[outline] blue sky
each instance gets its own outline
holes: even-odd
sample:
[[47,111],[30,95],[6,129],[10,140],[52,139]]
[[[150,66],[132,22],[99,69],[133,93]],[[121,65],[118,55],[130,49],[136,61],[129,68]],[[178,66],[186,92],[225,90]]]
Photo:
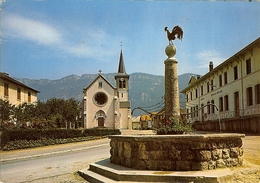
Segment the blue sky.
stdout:
[[164,61],[167,57],[164,51],[168,43],[164,27],[167,26],[171,30],[176,24],[183,28],[184,34],[182,41],[178,40],[173,41],[177,48],[177,52],[175,56],[179,62],[178,67],[178,74],[193,73],[204,75],[208,70],[208,61],[213,61],[214,67],[246,46],[260,36],[260,3],[253,0],[253,2],[243,1],[210,2],[188,1],[105,1],[99,0],[95,1],[77,0],[5,0],[2,4],[1,27],[2,31],[1,42],[1,72],[7,72],[13,77],[35,79],[58,79],[69,75],[96,74],[100,69],[105,73],[112,73],[117,72],[121,43],[127,74],[140,72],[158,75],[164,75]]

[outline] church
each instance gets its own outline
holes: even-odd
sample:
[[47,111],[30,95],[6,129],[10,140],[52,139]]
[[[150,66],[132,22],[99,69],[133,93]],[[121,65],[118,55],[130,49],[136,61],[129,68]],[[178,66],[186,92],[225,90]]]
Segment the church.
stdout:
[[116,86],[114,86],[103,76],[101,71],[91,84],[84,89],[83,90],[84,96],[83,100],[84,128],[93,128],[98,127],[102,128],[125,129],[132,129],[131,114],[131,105],[129,99],[129,76],[126,72],[123,57],[122,51],[121,49],[118,68],[118,72],[115,76]]

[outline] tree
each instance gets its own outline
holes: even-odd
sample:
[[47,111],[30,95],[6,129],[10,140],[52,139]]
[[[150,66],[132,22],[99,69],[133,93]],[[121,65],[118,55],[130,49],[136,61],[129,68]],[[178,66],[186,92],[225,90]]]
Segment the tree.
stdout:
[[64,118],[66,121],[67,122],[75,124],[77,123],[77,121],[79,113],[79,106],[78,102],[74,99],[70,98],[72,99],[67,100],[66,103],[65,107],[63,111],[63,114]]
[[34,104],[28,103],[24,102],[26,103],[20,104],[14,109],[14,114],[13,118],[15,118],[17,123],[17,126],[24,128],[28,127],[27,126],[26,122],[30,122],[32,124],[34,120],[36,115],[35,112],[36,105]]
[[71,126],[67,124],[77,124],[79,113],[79,106],[76,100],[71,98],[67,100],[63,99],[52,98],[44,102],[39,101],[35,103],[24,103],[17,106],[12,106],[8,101],[0,100],[1,112],[1,116],[0,121],[9,121],[11,116],[17,124],[11,123],[15,126],[19,128],[62,128]]
[[63,99],[52,98],[52,99],[47,100],[46,105],[47,108],[50,113],[49,114],[50,117],[52,122],[55,122],[58,127],[68,127],[68,123],[74,123],[74,125],[77,121],[77,117],[79,114],[79,108],[78,103],[75,99],[71,99],[73,98],[67,100]]
[[46,121],[50,119],[50,108],[46,103],[39,101],[38,100],[35,106],[35,117],[42,120]]
[[0,121],[1,123],[7,121],[9,121],[12,114],[13,114],[14,106],[15,105],[11,105],[8,100],[4,100],[0,99]]

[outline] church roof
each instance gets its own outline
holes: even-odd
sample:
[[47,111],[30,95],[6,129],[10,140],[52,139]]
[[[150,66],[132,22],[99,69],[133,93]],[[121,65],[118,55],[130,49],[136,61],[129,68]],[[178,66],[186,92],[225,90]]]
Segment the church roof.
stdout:
[[122,50],[121,49],[119,63],[118,68],[118,72],[116,76],[114,77],[120,77],[124,76],[129,77],[129,76],[126,72],[124,61],[123,56]]
[[96,79],[91,82],[88,86],[89,87],[83,88],[84,91],[89,89],[99,78],[102,78],[111,88],[116,89],[101,73],[96,77]]
[[126,73],[124,62],[122,51],[121,49],[120,56],[118,69],[118,73]]

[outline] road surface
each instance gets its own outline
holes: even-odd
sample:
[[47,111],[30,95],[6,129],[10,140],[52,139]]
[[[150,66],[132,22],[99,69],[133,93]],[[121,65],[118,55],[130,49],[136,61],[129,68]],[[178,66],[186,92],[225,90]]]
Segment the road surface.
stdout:
[[[8,152],[1,153],[1,158],[2,160],[0,169],[1,171],[1,181],[5,183],[16,183],[20,182],[24,183],[31,182],[37,183],[48,182],[86,182],[79,177],[73,177],[73,175],[79,170],[87,167],[89,163],[97,161],[101,159],[109,158],[110,155],[109,150],[109,139],[104,139],[90,142],[80,143],[80,147],[72,145],[73,144],[62,145],[63,149],[59,146],[56,147],[59,149],[49,150],[48,151],[48,147],[41,148],[40,155],[38,150],[26,150],[15,151],[9,152],[9,156],[7,157]],[[27,157],[24,153],[27,151]],[[3,157],[5,157],[5,161],[3,161]],[[74,148],[71,150],[71,145]],[[21,156],[18,155],[20,151]],[[34,153],[36,151],[38,155]]]

